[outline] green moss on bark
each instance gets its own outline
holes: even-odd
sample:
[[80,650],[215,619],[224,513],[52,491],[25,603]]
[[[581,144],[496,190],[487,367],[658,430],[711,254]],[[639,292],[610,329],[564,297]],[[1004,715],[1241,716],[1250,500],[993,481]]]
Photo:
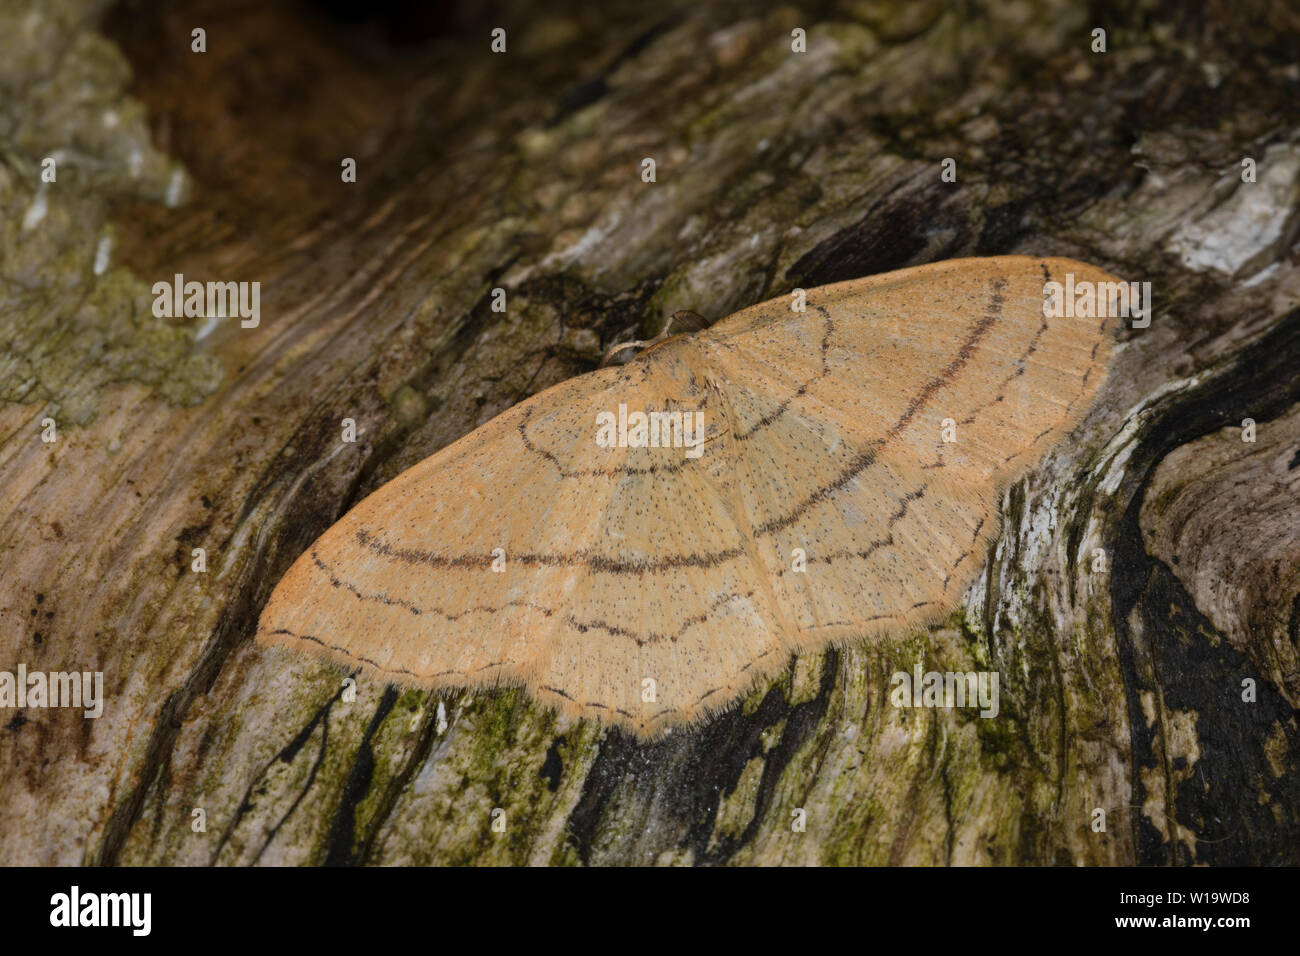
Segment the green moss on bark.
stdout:
[[221,381],[221,364],[195,345],[193,325],[154,317],[149,283],[114,265],[114,235],[108,220],[114,203],[134,199],[176,203],[183,198],[187,182],[180,166],[153,148],[142,107],[124,93],[131,73],[118,48],[93,30],[101,4],[87,0],[19,0],[0,11],[0,357],[0,401],[45,404],[62,424],[84,424],[96,418],[102,388],[112,383],[133,382],[146,385],[171,404],[192,406],[214,391]]

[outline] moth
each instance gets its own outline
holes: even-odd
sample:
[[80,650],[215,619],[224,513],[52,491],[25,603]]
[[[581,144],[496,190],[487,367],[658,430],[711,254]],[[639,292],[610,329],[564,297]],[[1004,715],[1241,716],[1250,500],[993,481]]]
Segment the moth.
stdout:
[[[1009,256],[948,261],[806,290],[802,311],[786,296],[751,306],[693,334],[672,336],[620,366],[604,367],[536,394],[396,477],[353,508],[300,556],[277,586],[259,620],[258,641],[302,649],[396,684],[436,689],[521,685],[542,704],[648,735],[708,718],[786,666],[793,655],[833,644],[876,640],[948,614],[978,570],[997,523],[997,496],[1076,426],[1104,380],[1120,319],[1111,314],[1060,316],[1044,302],[1048,283],[1119,283],[1101,269],[1068,259]],[[1104,295],[1092,311],[1113,314]]]

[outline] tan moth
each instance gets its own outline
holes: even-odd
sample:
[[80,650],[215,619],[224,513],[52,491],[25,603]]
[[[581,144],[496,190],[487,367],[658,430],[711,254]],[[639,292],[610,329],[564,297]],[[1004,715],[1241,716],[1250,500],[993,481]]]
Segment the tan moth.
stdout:
[[[979,568],[997,522],[997,495],[1075,426],[1103,381],[1119,319],[1109,315],[1045,316],[1044,284],[1072,276],[1075,286],[1119,282],[1098,268],[1069,260],[1013,256],[949,261],[806,290],[804,311],[793,311],[786,295],[751,307],[694,334],[673,336],[621,366],[603,368],[552,387],[519,404],[395,478],[353,508],[296,561],[274,592],[259,622],[259,641],[300,647],[398,684],[439,688],[523,685],[538,700],[574,716],[595,717],[647,735],[719,712],[802,650],[882,637],[948,613]],[[667,440],[647,442],[642,423],[657,412]]]

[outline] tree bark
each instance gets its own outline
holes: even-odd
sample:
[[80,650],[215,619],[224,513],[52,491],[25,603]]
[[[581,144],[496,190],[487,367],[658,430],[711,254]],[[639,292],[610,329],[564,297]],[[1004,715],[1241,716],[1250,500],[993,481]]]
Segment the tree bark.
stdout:
[[[164,6],[21,0],[0,21],[0,331],[1,669],[103,671],[104,715],[28,708],[0,714],[0,864],[1300,863],[1300,258],[1300,16],[1283,2],[1086,8],[1068,4],[826,2],[810,8],[723,3],[558,5],[542,16],[520,0],[456,19],[343,25],[308,7],[188,1]],[[371,490],[533,392],[595,367],[604,348],[687,308],[714,319],[776,294],[935,260],[1016,252],[1071,256],[1153,284],[1156,311],[1149,328],[1128,330],[1097,406],[1073,437],[1003,496],[1000,534],[962,604],[942,626],[801,658],[723,717],[652,743],[544,711],[519,690],[446,694],[403,691],[360,677],[350,702],[338,668],[252,643],[255,621],[277,580],[313,539]],[[153,317],[150,286],[174,276],[262,283],[260,326]],[[889,675],[915,670],[999,672],[1001,714],[892,707]],[[42,186],[40,160],[55,153],[59,178]],[[507,28],[507,53],[490,53],[492,27]],[[340,180],[345,157],[357,160],[357,183]],[[193,28],[206,29],[206,53],[191,52]],[[793,30],[806,30],[807,53],[791,52]],[[957,182],[941,181],[943,159],[956,159]]]

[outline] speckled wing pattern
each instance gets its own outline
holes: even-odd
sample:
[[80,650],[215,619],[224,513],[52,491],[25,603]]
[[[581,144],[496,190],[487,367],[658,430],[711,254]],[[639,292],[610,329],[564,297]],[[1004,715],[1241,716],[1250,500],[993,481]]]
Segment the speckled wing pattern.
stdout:
[[[786,666],[792,653],[900,630],[949,611],[978,569],[996,522],[996,494],[1077,424],[1104,377],[1118,318],[1044,318],[1044,282],[1073,273],[1075,281],[1118,282],[1097,268],[1069,260],[1014,257],[956,260],[808,290],[803,313],[786,296],[745,309],[696,334],[672,338],[624,365],[583,375],[533,396],[393,479],[351,510],[298,559],[277,587],[259,621],[258,640],[304,648],[401,684],[429,687],[525,686],[538,700],[575,716],[596,717],[648,735],[729,707],[749,686]],[[620,404],[634,410],[700,412],[704,423],[699,458],[687,457],[681,447],[602,447],[596,442],[597,412],[615,413]]]

